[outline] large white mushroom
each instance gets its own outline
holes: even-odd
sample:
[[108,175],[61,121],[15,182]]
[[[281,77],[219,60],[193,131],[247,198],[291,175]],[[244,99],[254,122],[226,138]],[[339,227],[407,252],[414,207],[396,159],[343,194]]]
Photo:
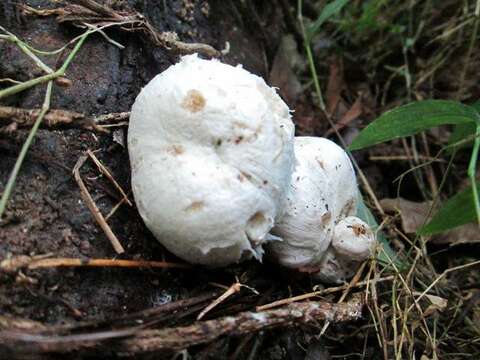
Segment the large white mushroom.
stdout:
[[286,195],[293,169],[293,144],[294,128],[288,108],[274,90],[265,84],[263,79],[250,73],[239,66],[235,67],[213,60],[203,60],[194,55],[189,55],[157,76],[141,91],[132,108],[128,133],[128,144],[132,173],[132,189],[138,209],[146,225],[164,246],[178,256],[192,263],[219,266],[230,264],[251,256],[262,258],[262,246],[273,237],[269,233],[275,222],[282,216]]
[[314,273],[320,280],[328,282],[341,282],[350,276],[359,262],[370,256],[374,242],[374,236],[367,224],[355,217],[358,187],[353,167],[345,151],[333,142],[323,138],[305,137],[295,137],[295,146],[296,166],[288,196],[285,214],[271,232],[283,241],[272,243],[269,247],[273,256],[281,265],[307,272]]

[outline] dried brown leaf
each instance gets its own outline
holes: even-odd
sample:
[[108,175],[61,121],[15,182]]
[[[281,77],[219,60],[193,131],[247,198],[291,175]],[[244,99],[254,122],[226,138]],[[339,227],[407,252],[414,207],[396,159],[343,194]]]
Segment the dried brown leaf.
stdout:
[[403,198],[397,198],[395,199],[388,198],[380,200],[380,203],[384,210],[388,212],[397,212],[401,215],[402,228],[405,233],[415,233],[417,229],[423,226],[432,206],[431,202],[415,202],[407,200]]
[[327,111],[329,114],[333,114],[337,108],[339,102],[341,97],[341,93],[344,87],[343,67],[343,63],[341,59],[335,56],[330,64],[330,73],[327,87],[325,95],[326,99],[327,107]]

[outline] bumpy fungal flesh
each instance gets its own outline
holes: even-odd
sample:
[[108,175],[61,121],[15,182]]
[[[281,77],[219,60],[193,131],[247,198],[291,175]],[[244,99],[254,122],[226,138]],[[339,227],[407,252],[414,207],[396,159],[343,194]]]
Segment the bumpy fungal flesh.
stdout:
[[128,134],[128,143],[132,174],[132,188],[138,209],[146,225],[164,246],[178,256],[192,263],[219,266],[230,264],[252,255],[261,259],[264,243],[273,238],[269,234],[274,222],[280,218],[293,169],[293,144],[294,128],[288,108],[275,91],[260,78],[239,67],[235,67],[213,60],[203,60],[194,55],[189,55],[157,76],[141,91],[132,108]]
[[338,145],[324,138],[296,137],[294,145],[296,161],[296,165],[289,191],[285,214],[271,232],[283,240],[279,242],[271,243],[269,247],[275,260],[287,267],[313,273],[316,277],[329,282],[338,282],[349,276],[352,268],[371,254],[374,238],[367,224],[352,215],[356,214],[357,185],[354,171],[348,155]]
[[326,283],[342,283],[354,275],[360,263],[364,260],[371,256],[375,245],[375,237],[369,226],[359,218],[353,216],[349,216],[338,223],[334,229],[334,235],[330,246],[323,257],[318,267],[318,271],[312,277]]

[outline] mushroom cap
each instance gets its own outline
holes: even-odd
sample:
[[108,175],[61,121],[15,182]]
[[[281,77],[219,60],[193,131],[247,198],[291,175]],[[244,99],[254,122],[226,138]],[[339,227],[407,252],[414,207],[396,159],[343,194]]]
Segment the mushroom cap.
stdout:
[[353,216],[349,216],[338,223],[335,227],[332,241],[332,245],[336,252],[343,257],[350,258],[354,260],[361,261],[369,257],[372,253],[373,247],[375,243],[375,237],[369,226],[365,222],[358,218]]
[[312,155],[307,155],[323,168],[330,181],[333,194],[333,205],[332,214],[336,223],[345,217],[356,214],[358,187],[355,172],[351,161],[347,153],[337,144],[325,138],[311,137],[299,137],[300,141],[299,146],[305,148],[303,152]]
[[328,139],[315,137],[295,137],[294,144],[296,165],[287,199],[285,214],[272,230],[272,234],[280,237],[283,241],[271,243],[269,247],[273,256],[282,265],[292,268],[309,268],[320,262],[331,241],[335,224],[346,216],[355,213],[356,205],[357,185],[354,171],[349,158],[343,149]]
[[331,245],[326,252],[318,267],[319,270],[312,276],[324,282],[337,284],[344,282],[354,275],[361,262],[371,256],[373,252],[375,243],[375,235],[367,224],[359,218],[353,216],[349,216],[338,223],[335,227]]
[[235,67],[213,60],[203,60],[191,54],[155,77],[139,94],[132,108],[128,133],[128,144],[132,173],[132,189],[138,209],[145,223],[159,241],[170,251],[189,262],[215,266],[227,265],[252,255],[261,259],[263,243],[271,239],[269,232],[275,222],[281,215],[293,169],[293,144],[294,128],[287,105],[261,78],[250,73],[239,66]]

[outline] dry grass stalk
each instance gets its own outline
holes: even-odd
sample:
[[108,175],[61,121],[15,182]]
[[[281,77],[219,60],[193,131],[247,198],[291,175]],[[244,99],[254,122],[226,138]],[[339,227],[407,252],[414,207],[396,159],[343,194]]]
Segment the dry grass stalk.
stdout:
[[127,195],[120,185],[118,183],[111,174],[109,170],[104,166],[91,150],[87,150],[87,154],[92,160],[95,164],[101,173],[107,177],[107,178],[114,186],[120,193],[122,196],[122,200],[128,204],[129,206],[133,206]]
[[83,200],[89,209],[93,216],[104,232],[107,237],[110,241],[113,247],[118,254],[124,253],[124,249],[116,236],[113,232],[100,211],[96,205],[93,199],[81,178],[79,171],[87,159],[87,156],[80,156],[73,170],[73,174],[76,181],[80,189],[80,193]]
[[256,294],[260,294],[254,289],[246,285],[240,283],[238,279],[237,280],[237,281],[229,287],[225,289],[227,290],[209,305],[197,316],[197,320],[201,320],[207,313],[224,301],[229,297],[236,293],[240,292],[241,288],[244,287],[250,290]]
[[0,270],[7,272],[15,272],[24,268],[33,269],[46,268],[69,267],[110,267],[133,268],[191,268],[189,264],[174,263],[162,261],[133,260],[117,259],[89,259],[67,258],[52,258],[46,257],[52,255],[30,257],[25,255],[21,255],[0,261]]
[[[367,286],[371,280],[367,280],[365,281],[361,281],[352,286],[348,284],[335,287],[331,287],[317,291],[279,300],[271,303],[256,307],[256,311],[262,311],[270,309],[292,303],[313,298],[330,294],[341,291],[344,291],[349,288],[357,288]],[[394,276],[386,276],[377,280],[377,282],[385,282],[394,280]]]

